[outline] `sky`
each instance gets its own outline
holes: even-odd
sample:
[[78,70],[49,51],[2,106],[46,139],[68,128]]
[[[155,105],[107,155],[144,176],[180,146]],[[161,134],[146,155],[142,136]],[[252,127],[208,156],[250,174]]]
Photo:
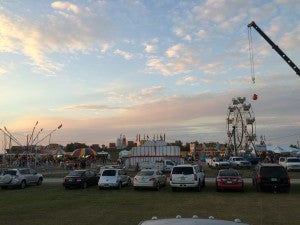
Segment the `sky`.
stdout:
[[[0,128],[5,128],[22,143],[26,144],[26,138],[31,135],[39,140],[45,139],[41,144],[52,142],[64,145],[75,142],[105,145],[116,140],[121,135],[126,135],[126,139],[135,141],[137,134],[151,136],[165,134],[167,143],[180,140],[184,143],[193,141],[206,142],[214,141],[224,143],[228,141],[226,119],[228,115],[228,107],[234,97],[245,97],[247,103],[251,104],[252,115],[256,120],[256,137],[264,136],[268,144],[296,145],[300,138],[300,78],[288,65],[254,29],[249,30],[247,26],[252,20],[291,58],[296,65],[300,66],[300,5],[298,0],[270,0],[262,1],[218,0],[181,1],[177,0],[78,0],[70,1],[0,0],[0,84],[1,94]],[[2,150],[7,145],[7,138],[1,133]],[[258,100],[252,100],[253,94],[258,94]],[[62,123],[61,129],[56,128]]]

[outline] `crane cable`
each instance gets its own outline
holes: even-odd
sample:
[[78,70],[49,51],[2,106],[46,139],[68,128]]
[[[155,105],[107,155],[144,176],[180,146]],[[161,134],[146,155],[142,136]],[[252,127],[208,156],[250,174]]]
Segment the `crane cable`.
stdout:
[[254,85],[255,82],[255,78],[254,63],[253,51],[252,38],[252,31],[250,27],[248,29],[248,39],[249,49],[250,59],[251,75],[252,81]]

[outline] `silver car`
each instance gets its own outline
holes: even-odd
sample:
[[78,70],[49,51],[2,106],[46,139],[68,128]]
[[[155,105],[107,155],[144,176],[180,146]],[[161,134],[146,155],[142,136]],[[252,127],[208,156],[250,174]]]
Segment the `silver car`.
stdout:
[[201,219],[196,216],[193,216],[193,218],[181,218],[181,216],[177,216],[176,218],[164,219],[159,219],[155,217],[154,217],[150,220],[140,222],[139,225],[233,225],[237,224],[242,225],[248,225],[250,224],[242,223],[240,219],[236,219],[232,221],[224,220],[218,220],[213,218],[215,217],[209,217],[209,219]]
[[101,171],[100,178],[98,182],[98,185],[99,189],[104,188],[117,188],[121,189],[123,186],[127,186],[131,184],[131,179],[123,169],[111,168],[107,169],[104,169]]
[[134,189],[143,188],[154,188],[152,189],[158,190],[163,186],[165,186],[167,181],[166,175],[163,174],[160,170],[154,169],[143,169],[137,173],[133,180],[133,185]]
[[0,186],[2,189],[6,189],[8,187],[18,187],[22,189],[31,184],[40,185],[42,184],[43,180],[43,176],[32,169],[28,168],[15,168],[13,169],[7,169],[3,171],[0,177]]

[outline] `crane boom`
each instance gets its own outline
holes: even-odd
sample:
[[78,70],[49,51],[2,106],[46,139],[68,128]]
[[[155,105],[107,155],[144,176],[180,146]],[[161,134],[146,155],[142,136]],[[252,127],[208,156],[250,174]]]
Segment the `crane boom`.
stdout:
[[300,76],[300,70],[286,54],[270,39],[256,24],[253,20],[252,22],[248,24],[249,29],[250,28],[252,27],[265,39],[278,54],[284,59],[291,68],[295,71],[298,76]]

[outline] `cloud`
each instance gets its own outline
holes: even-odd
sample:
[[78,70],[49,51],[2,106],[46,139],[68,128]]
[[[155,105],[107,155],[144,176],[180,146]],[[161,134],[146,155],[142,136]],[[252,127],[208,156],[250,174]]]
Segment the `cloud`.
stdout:
[[131,53],[123,51],[119,49],[118,49],[114,51],[114,54],[122,56],[124,59],[129,60],[133,58],[133,55]]
[[4,75],[8,72],[5,68],[1,67],[0,68],[0,76],[3,75]]
[[73,4],[72,4],[69,2],[55,1],[57,2],[53,2],[51,5],[54,9],[63,10],[71,11],[72,12],[76,14],[78,14],[80,11],[79,7],[77,5]]
[[76,105],[66,106],[62,109],[67,110],[107,110],[116,109],[116,107],[112,107],[103,105],[97,105],[93,104],[91,105]]
[[51,4],[52,8],[58,10],[57,12],[52,12],[38,20],[32,21],[31,19],[15,15],[14,12],[5,11],[0,9],[2,13],[0,17],[0,32],[1,38],[0,47],[0,51],[13,54],[24,54],[27,58],[27,63],[33,66],[33,71],[45,74],[52,74],[62,69],[64,65],[56,58],[52,58],[52,53],[60,53],[73,54],[77,52],[87,53],[101,49],[101,53],[105,53],[109,48],[112,41],[108,41],[111,29],[108,25],[110,22],[103,14],[93,12],[93,10],[101,11],[101,6],[94,9],[87,6],[81,9],[77,5],[67,2],[58,1]]

